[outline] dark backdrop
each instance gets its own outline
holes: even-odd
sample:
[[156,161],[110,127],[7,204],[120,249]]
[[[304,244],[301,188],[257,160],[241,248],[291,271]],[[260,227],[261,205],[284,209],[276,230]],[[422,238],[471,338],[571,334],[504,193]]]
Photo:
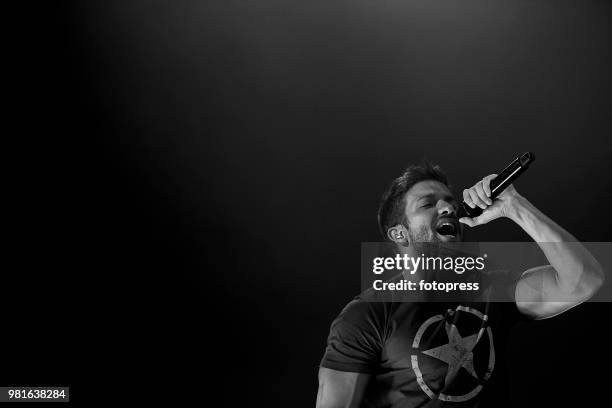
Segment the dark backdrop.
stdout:
[[[359,289],[359,243],[377,240],[376,209],[383,189],[408,164],[425,157],[442,164],[456,187],[465,188],[526,150],[536,152],[537,162],[515,187],[532,202],[582,241],[609,241],[612,178],[608,170],[611,96],[610,67],[610,3],[602,1],[388,1],[120,1],[49,4],[22,39],[29,45],[19,50],[29,63],[22,73],[29,92],[20,92],[22,132],[18,159],[27,159],[16,185],[27,262],[11,283],[37,282],[29,289],[15,289],[5,296],[7,311],[60,314],[71,323],[63,330],[50,323],[45,337],[31,327],[7,338],[15,353],[7,362],[6,378],[26,381],[71,382],[76,396],[100,389],[95,384],[137,385],[137,391],[114,387],[115,393],[134,398],[145,397],[216,401],[215,406],[314,406],[317,386],[316,375],[330,322]],[[587,304],[549,321],[518,326],[513,339],[513,399],[522,406],[603,400],[610,361],[606,331],[611,308],[606,304]],[[500,221],[469,232],[471,240],[508,241],[529,239],[514,224]],[[71,357],[59,368],[30,357],[26,365],[16,354],[40,344]]]

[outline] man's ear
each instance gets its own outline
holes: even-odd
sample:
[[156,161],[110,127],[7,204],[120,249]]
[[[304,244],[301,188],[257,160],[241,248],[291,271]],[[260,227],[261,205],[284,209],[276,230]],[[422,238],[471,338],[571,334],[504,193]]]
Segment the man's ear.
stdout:
[[408,231],[402,224],[398,224],[389,228],[387,231],[387,236],[391,241],[401,245],[408,245]]

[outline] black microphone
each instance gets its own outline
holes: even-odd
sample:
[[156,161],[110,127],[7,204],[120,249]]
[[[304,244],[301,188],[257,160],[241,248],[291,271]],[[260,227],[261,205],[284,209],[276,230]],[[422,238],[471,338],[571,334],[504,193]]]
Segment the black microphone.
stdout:
[[[524,172],[535,159],[535,155],[531,152],[526,152],[511,162],[505,169],[501,171],[495,179],[491,180],[490,184],[491,194],[490,199],[493,200],[503,191],[520,175]],[[472,208],[463,201],[462,205],[468,216],[472,218],[479,216],[484,211],[479,207]]]

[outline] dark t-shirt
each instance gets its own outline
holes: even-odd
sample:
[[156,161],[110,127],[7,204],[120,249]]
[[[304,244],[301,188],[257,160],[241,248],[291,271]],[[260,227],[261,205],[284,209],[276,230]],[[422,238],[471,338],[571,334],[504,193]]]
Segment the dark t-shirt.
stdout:
[[367,302],[362,295],[350,302],[332,323],[326,350],[320,366],[335,370],[371,374],[362,406],[379,408],[386,407],[505,407],[505,354],[509,331],[522,317],[514,302],[443,303],[437,302],[418,303],[398,302]]

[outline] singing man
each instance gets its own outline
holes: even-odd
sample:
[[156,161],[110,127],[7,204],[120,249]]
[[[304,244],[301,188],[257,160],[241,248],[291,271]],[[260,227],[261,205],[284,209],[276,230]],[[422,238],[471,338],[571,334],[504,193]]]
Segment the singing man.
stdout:
[[526,232],[539,246],[549,264],[523,271],[512,289],[514,298],[512,303],[483,302],[459,304],[416,302],[369,302],[358,296],[346,306],[332,323],[325,352],[320,365],[317,408],[371,407],[375,408],[426,407],[503,407],[504,403],[505,347],[509,329],[522,318],[543,319],[558,315],[589,299],[604,282],[604,274],[598,262],[572,235],[540,211],[511,185],[492,201],[490,183],[497,175],[490,175],[463,192],[463,201],[472,208],[479,207],[485,211],[475,218],[460,217],[458,201],[451,192],[446,176],[438,166],[426,163],[408,167],[403,174],[394,180],[382,197],[378,215],[379,228],[386,239],[406,249],[420,242],[441,243],[463,241],[465,227],[479,227],[500,218],[509,218]]

